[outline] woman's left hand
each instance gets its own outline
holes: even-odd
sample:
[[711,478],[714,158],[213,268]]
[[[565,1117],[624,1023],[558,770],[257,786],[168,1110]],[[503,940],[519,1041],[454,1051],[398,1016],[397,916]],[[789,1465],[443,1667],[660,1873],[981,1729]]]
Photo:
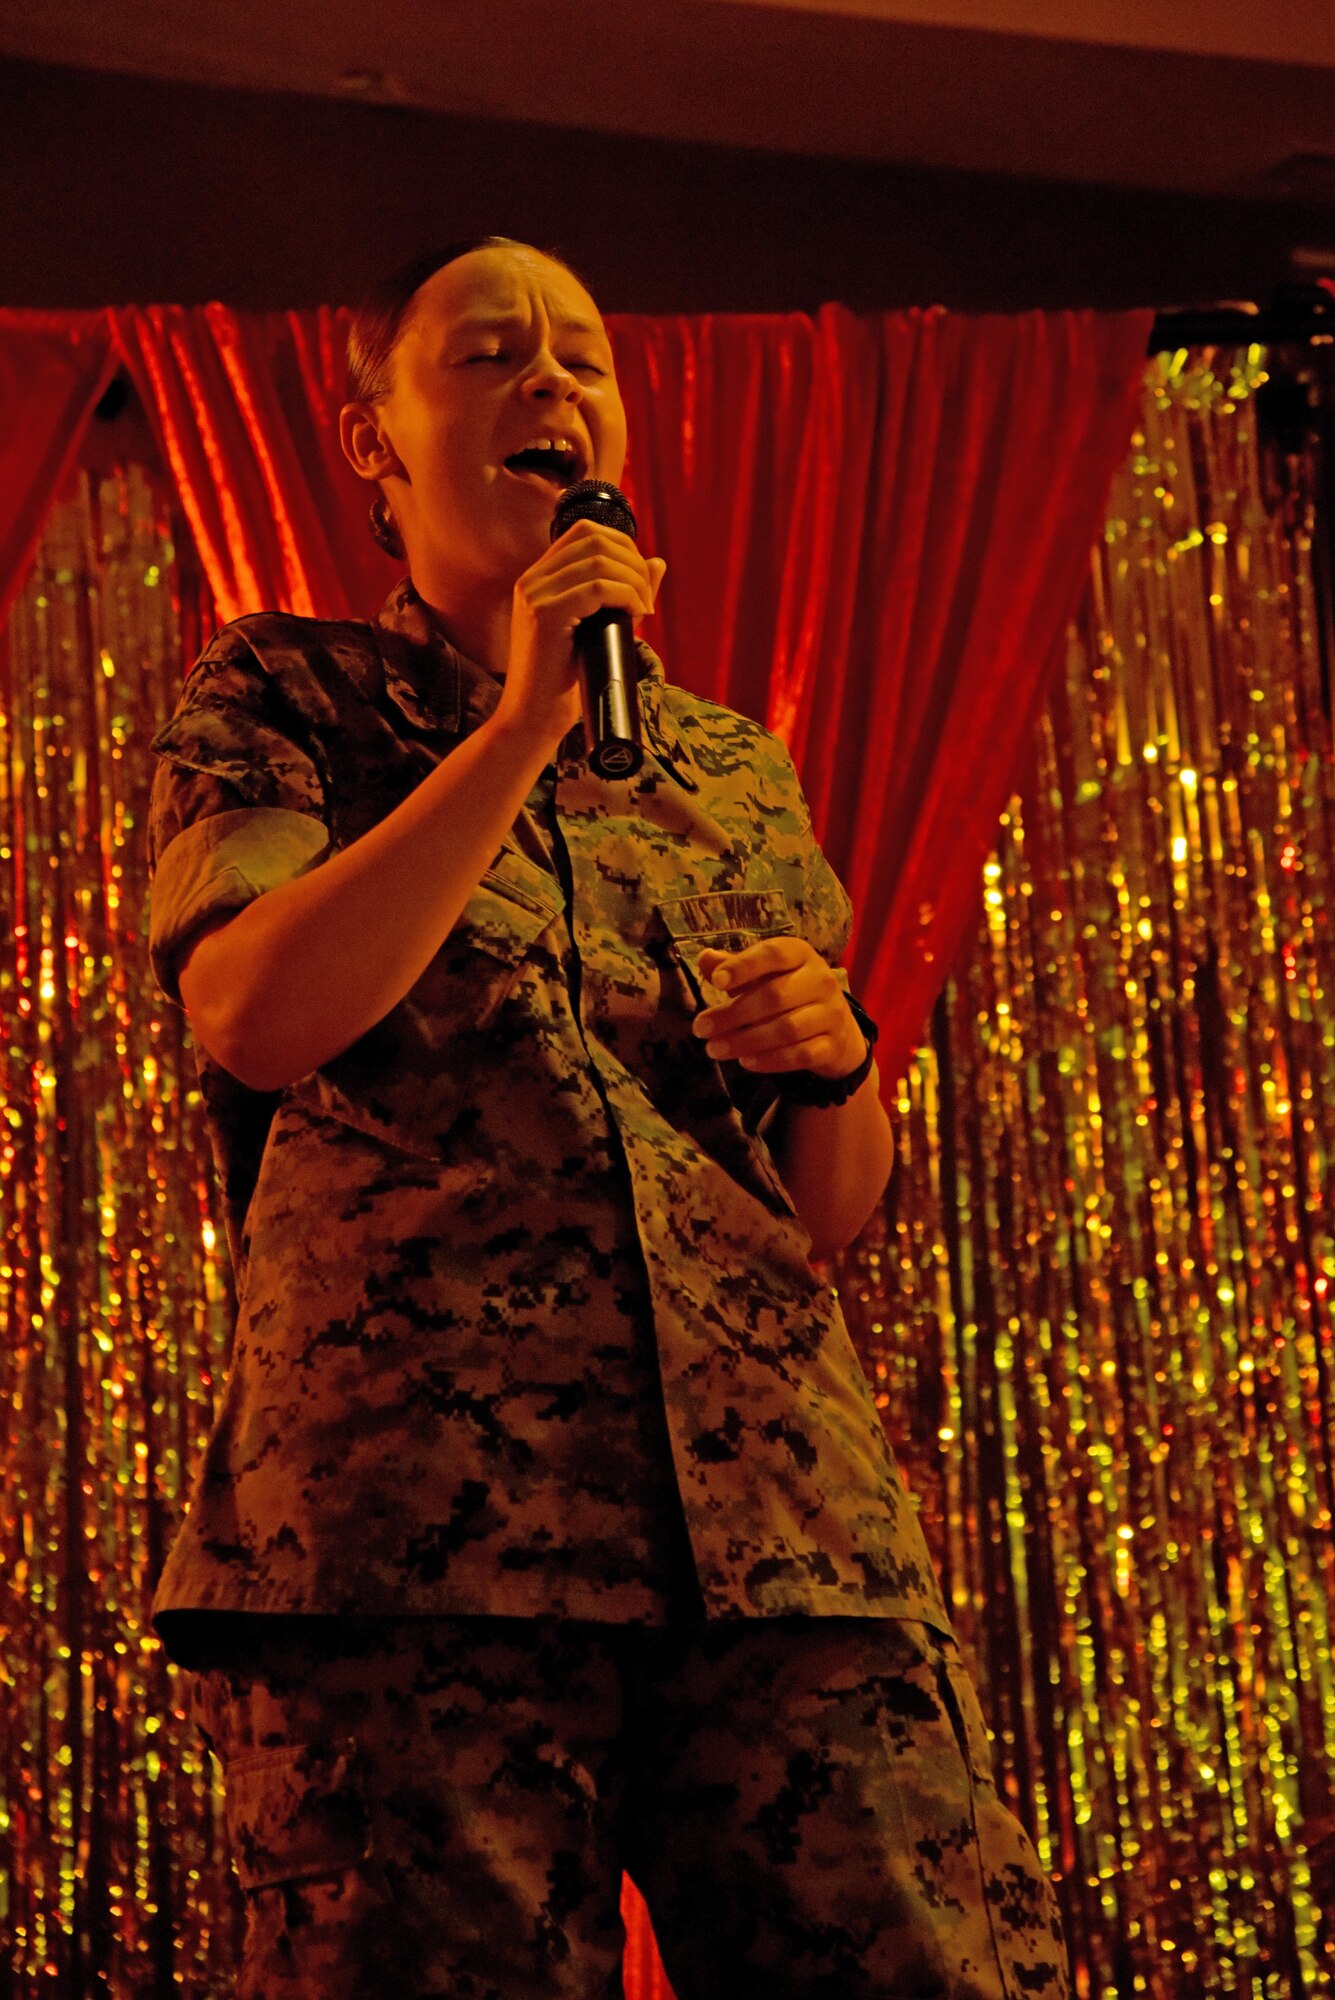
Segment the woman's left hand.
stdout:
[[833,970],[805,938],[782,933],[731,953],[707,947],[700,953],[700,972],[713,984],[725,984],[728,1000],[699,1010],[692,1024],[694,1033],[706,1037],[706,1052],[719,1061],[735,1058],[748,1070],[774,1072],[807,1069],[832,1080],[849,1074],[863,1060],[867,1044]]

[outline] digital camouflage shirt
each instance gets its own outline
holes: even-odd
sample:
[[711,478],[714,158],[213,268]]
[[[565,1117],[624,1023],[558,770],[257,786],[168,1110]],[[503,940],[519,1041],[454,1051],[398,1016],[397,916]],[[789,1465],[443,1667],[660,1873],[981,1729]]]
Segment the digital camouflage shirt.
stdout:
[[[487,1614],[664,1622],[674,1564],[688,1564],[710,1616],[893,1615],[952,1629],[921,1530],[834,1295],[808,1263],[811,1244],[757,1126],[777,1095],[772,1077],[710,1058],[690,1024],[703,999],[699,952],[797,931],[836,969],[851,927],[851,901],[819,849],[787,747],[757,722],[667,682],[653,650],[638,642],[645,762],[634,780],[600,780],[583,762],[580,724],[563,740],[439,952],[399,1004],[339,1055],[277,1093],[250,1091],[195,1045],[237,1289],[238,1317],[221,1402],[151,1609],[169,1656],[185,1657],[192,1610]],[[153,746],[151,960],[162,993],[180,1006],[176,968],[199,925],[316,866],[388,814],[499,702],[501,680],[455,650],[405,577],[373,622],[246,615],[213,636]]]

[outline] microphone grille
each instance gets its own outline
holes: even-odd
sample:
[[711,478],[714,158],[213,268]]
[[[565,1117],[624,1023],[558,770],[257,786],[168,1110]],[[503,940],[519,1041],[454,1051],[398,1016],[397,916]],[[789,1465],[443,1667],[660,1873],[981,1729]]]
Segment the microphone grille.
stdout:
[[553,541],[580,520],[591,520],[613,528],[635,539],[637,532],[635,517],[624,494],[609,480],[585,479],[575,483],[564,492],[556,505],[549,537]]

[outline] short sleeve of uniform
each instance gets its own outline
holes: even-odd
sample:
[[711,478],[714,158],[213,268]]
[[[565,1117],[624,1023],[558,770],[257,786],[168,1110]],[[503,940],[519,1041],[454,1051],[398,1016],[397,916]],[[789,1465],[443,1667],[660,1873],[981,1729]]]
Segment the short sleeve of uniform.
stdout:
[[330,852],[330,834],[319,744],[308,721],[284,694],[238,628],[229,625],[214,636],[187,678],[175,713],[151,741],[159,760],[151,791],[148,828],[150,875],[149,956],[160,993],[179,1008],[178,966],[185,949],[203,924],[219,914],[233,914],[266,891],[305,872]]
[[[767,839],[773,854],[781,861],[788,886],[785,893],[797,930],[832,968],[842,992],[849,993],[849,979],[841,961],[852,931],[853,903],[815,836],[810,810],[790,755],[781,739],[771,735],[768,745],[780,795],[768,817]],[[738,1079],[731,1089],[747,1131],[757,1133],[782,1099],[781,1080],[773,1073],[755,1072]]]
[[799,931],[834,970],[845,992],[849,985],[841,963],[851,932],[854,915],[852,901],[815,837],[810,810],[789,752],[777,736],[773,741],[785,789],[785,803],[796,826],[789,850],[797,883],[796,895],[790,897]]

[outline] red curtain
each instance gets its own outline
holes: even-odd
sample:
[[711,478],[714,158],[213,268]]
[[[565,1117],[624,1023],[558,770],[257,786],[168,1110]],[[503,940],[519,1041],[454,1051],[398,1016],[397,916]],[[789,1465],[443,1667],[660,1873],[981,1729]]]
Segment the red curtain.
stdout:
[[118,367],[105,312],[36,313],[0,310],[0,625],[7,618],[31,564],[50,509],[74,461],[89,416]]
[[[979,866],[1020,765],[1079,597],[1112,472],[1127,444],[1152,314],[1071,312],[970,318],[934,309],[860,317],[832,304],[816,314],[608,318],[632,439],[625,484],[639,519],[641,544],[669,562],[658,618],[645,628],[673,680],[767,722],[792,748],[822,842],[858,913],[848,959],[850,982],[881,1026],[880,1067],[888,1090],[916,1042],[975,908]],[[0,606],[8,608],[93,404],[120,360],[129,368],[177,483],[222,620],[264,607],[326,617],[371,615],[398,573],[366,531],[368,496],[337,444],[345,309],[247,315],[216,305],[112,309],[100,314],[0,313],[0,407],[3,411]]]
[[159,307],[112,310],[111,329],[157,433],[164,458],[174,477],[222,622],[265,607],[313,617],[365,617],[377,610],[403,567],[392,563],[369,535],[365,514],[376,491],[358,478],[342,453],[336,424],[343,400],[347,309],[243,315],[214,303],[201,308]]
[[1074,312],[969,318],[935,309],[862,317],[833,304],[816,314],[609,320],[632,440],[627,479],[644,546],[668,560],[655,644],[672,679],[764,721],[790,745],[824,850],[848,888],[857,914],[847,962],[851,986],[881,1026],[878,1063],[888,1092],[916,1044],[974,910],[982,862],[1029,742],[1082,590],[1111,477],[1128,443],[1153,314]]
[[[971,922],[981,861],[1020,768],[1083,585],[1110,480],[1128,441],[1152,315],[1071,313],[968,318],[934,309],[861,318],[832,305],[810,315],[609,318],[632,444],[625,480],[645,548],[669,562],[659,616],[645,628],[672,680],[762,720],[789,743],[810,801],[816,832],[856,905],[849,982],[881,1025],[880,1071],[891,1090]],[[262,607],[326,617],[372,615],[400,571],[371,541],[365,519],[370,493],[344,460],[335,429],[343,390],[343,309],[243,315],[216,304],[63,314],[0,313],[0,619],[8,613],[93,408],[119,364],[130,371],[176,483],[222,621]],[[626,1987],[633,2000],[667,2000],[642,1901],[625,1882]]]

